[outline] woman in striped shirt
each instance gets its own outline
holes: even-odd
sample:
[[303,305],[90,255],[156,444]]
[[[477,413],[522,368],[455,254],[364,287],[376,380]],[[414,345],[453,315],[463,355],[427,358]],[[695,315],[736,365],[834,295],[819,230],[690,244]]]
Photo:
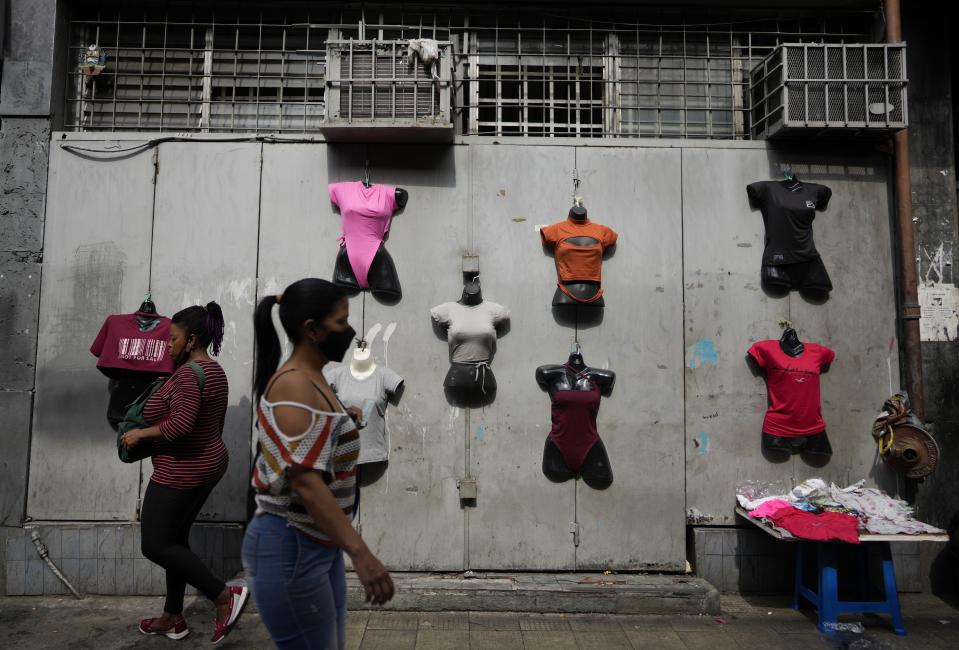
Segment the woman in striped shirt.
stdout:
[[207,497],[226,471],[229,457],[222,436],[228,401],[228,383],[223,369],[208,353],[218,354],[222,343],[224,322],[221,309],[214,301],[205,307],[191,306],[172,316],[168,349],[177,370],[148,400],[143,411],[144,419],[151,424],[150,428],[128,431],[123,437],[124,444],[132,448],[145,439],[159,442],[153,458],[153,473],[145,493],[141,510],[141,545],[144,556],[166,569],[167,592],[163,615],[140,621],[139,632],[148,635],[161,634],[174,639],[184,638],[190,632],[182,615],[185,587],[189,583],[215,603],[216,613],[212,640],[215,644],[226,635],[241,613],[248,595],[247,586],[228,586],[212,572],[189,547],[189,532]]
[[[394,587],[389,574],[351,525],[356,501],[356,466],[359,453],[359,435],[351,415],[341,404],[323,376],[322,367],[329,361],[341,361],[356,332],[348,325],[348,301],[342,289],[323,279],[304,279],[290,285],[282,294],[262,298],[255,313],[256,356],[255,387],[257,406],[259,450],[251,479],[256,492],[257,512],[248,527],[243,546],[244,567],[252,585],[260,615],[278,648],[343,648],[345,643],[346,591],[343,551],[350,556],[355,572],[366,590],[366,601],[381,605],[392,598]],[[272,307],[278,303],[282,327],[294,345],[291,357],[278,369],[282,349],[272,319]]]

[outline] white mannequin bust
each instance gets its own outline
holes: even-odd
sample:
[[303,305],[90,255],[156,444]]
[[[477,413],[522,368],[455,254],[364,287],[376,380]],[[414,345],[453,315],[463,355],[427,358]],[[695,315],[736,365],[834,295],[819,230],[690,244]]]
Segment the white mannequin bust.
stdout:
[[361,346],[354,348],[350,365],[350,371],[354,378],[358,380],[362,380],[367,378],[372,375],[376,368],[376,364],[373,358],[370,347],[366,346]]

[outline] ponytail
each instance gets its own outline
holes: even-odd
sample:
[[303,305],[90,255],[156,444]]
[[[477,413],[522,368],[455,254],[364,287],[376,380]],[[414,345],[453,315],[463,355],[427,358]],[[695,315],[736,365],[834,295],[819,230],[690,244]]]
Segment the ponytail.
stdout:
[[207,327],[210,338],[211,349],[214,356],[218,356],[221,350],[224,332],[224,319],[222,309],[214,300],[207,304],[205,308],[208,314],[207,319]]
[[171,321],[184,329],[188,336],[192,335],[197,337],[199,345],[205,349],[210,348],[214,356],[219,354],[222,346],[224,327],[224,316],[221,308],[215,301],[211,301],[204,307],[197,305],[185,308],[172,316]]
[[338,301],[347,299],[347,295],[343,289],[326,280],[311,278],[305,278],[291,284],[280,294],[267,296],[260,300],[254,315],[255,351],[256,363],[254,375],[254,397],[263,397],[272,376],[277,370],[281,357],[280,341],[272,320],[272,306],[279,305],[279,318],[286,334],[295,346],[301,341],[303,323],[310,319],[320,323],[332,313]]
[[254,397],[261,397],[265,392],[270,379],[278,367],[281,356],[281,345],[272,318],[272,308],[277,302],[277,297],[269,294],[260,301],[255,311],[254,318],[255,352]]

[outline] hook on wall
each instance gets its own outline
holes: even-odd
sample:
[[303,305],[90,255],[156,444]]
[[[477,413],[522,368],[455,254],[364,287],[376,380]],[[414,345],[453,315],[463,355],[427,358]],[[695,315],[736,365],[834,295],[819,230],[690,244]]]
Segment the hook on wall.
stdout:
[[364,181],[364,186],[368,189],[371,185],[370,172],[369,149],[369,145],[364,145],[365,161],[364,170],[365,168]]

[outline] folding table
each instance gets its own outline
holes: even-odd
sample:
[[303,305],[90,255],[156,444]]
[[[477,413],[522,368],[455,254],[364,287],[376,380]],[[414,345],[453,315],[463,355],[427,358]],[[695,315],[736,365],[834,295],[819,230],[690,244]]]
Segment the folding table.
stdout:
[[[752,518],[745,509],[737,506],[736,513],[779,541],[797,542],[793,599],[792,607],[798,610],[804,597],[818,609],[818,629],[822,632],[828,632],[841,613],[883,613],[891,616],[895,634],[905,635],[894,571],[890,542],[948,542],[948,534],[898,534],[892,535],[860,534],[860,545],[836,541],[805,540],[783,536],[778,530],[758,519]],[[878,545],[882,567],[882,598],[878,600],[839,600],[839,550],[844,546],[853,549],[857,571],[856,582],[860,595],[868,591],[868,554],[870,544]],[[807,563],[813,563],[818,583],[814,589],[804,584],[804,573]]]

